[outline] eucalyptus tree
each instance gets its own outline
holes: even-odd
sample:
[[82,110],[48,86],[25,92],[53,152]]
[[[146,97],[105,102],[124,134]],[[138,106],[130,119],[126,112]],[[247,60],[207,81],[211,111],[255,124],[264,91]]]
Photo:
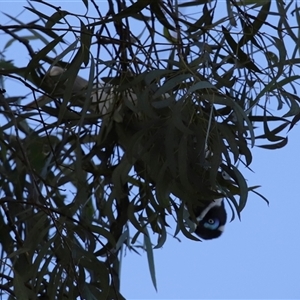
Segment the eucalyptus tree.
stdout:
[[[270,1],[210,1],[140,0],[130,3],[123,0],[108,0],[106,4],[83,0],[80,14],[40,0],[27,4],[20,16],[6,15],[10,22],[0,25],[1,39],[7,41],[0,52],[1,97],[0,164],[1,199],[0,203],[1,291],[12,299],[124,299],[119,290],[120,261],[124,247],[135,252],[146,251],[152,282],[156,286],[153,248],[161,248],[167,241],[167,234],[176,235],[181,232],[186,238],[198,241],[197,228],[199,213],[221,197],[230,205],[232,217],[239,217],[246,205],[249,191],[268,201],[255,186],[248,186],[240,166],[251,167],[253,146],[274,150],[287,145],[286,131],[291,129],[299,119],[299,99],[297,95],[298,33],[291,25],[298,26],[299,14],[296,2]],[[25,64],[18,64],[21,55]],[[22,94],[15,89],[22,85]],[[294,48],[286,49],[287,43]]]

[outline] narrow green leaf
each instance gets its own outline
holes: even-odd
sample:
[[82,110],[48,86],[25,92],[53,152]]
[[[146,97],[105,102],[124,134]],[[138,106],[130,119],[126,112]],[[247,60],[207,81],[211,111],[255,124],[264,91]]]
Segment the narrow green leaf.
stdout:
[[298,75],[294,75],[296,76],[291,76],[280,81],[279,82],[277,77],[276,77],[272,79],[270,83],[265,86],[256,97],[252,103],[251,105],[251,109],[256,106],[262,96],[264,96],[267,92],[271,92],[276,89],[278,89],[282,87],[287,84],[291,83],[300,79],[300,76]]
[[167,234],[166,227],[163,220],[162,221],[160,217],[158,219],[159,223],[160,221],[161,226],[161,230],[162,230],[161,234],[159,234],[157,243],[155,247],[153,248],[156,249],[161,248],[165,243],[167,238]]
[[64,18],[65,16],[69,14],[69,12],[67,11],[62,10],[58,10],[48,18],[48,20],[45,25],[45,28],[52,28],[56,23],[61,24],[60,20]]
[[108,240],[108,242],[112,244],[113,246],[116,242],[112,234],[107,230],[103,227],[94,225],[93,224],[89,224],[88,227],[92,232],[97,234],[103,237]]
[[157,286],[155,268],[154,259],[152,245],[147,228],[145,227],[146,234],[144,234],[144,244],[147,254],[148,264],[151,277],[153,285],[156,291],[157,291]]
[[236,141],[235,136],[233,133],[233,131],[230,127],[230,126],[224,123],[220,123],[216,122],[216,125],[221,133],[223,137],[229,145],[230,146],[230,150],[234,157],[235,163],[238,159],[239,155],[239,151],[238,146]]
[[[50,62],[51,66],[56,66],[56,65],[60,66],[61,64],[62,62],[61,60],[70,52],[76,49],[78,42],[78,41],[76,38],[75,41],[69,45],[59,54]],[[66,64],[67,66],[70,64]],[[64,68],[64,66],[61,66],[62,67]]]
[[226,6],[229,20],[230,26],[236,27],[237,25],[235,18],[235,13],[233,11],[232,7],[232,3],[230,1],[226,1]]
[[253,8],[257,7],[255,6],[267,5],[272,1],[270,0],[240,0],[242,1],[237,1],[236,0],[235,5],[241,6],[245,6],[249,5],[256,4]]
[[297,124],[300,119],[300,113],[296,114],[298,115],[295,115],[291,122],[290,127],[288,131],[289,131]]
[[287,136],[286,138],[284,138],[279,142],[275,144],[267,145],[257,145],[258,147],[266,149],[270,149],[270,150],[282,148],[287,145],[288,141],[288,140]]
[[89,1],[87,0],[82,0],[82,1],[84,4],[88,12],[89,7],[88,4],[89,6]]
[[[37,39],[46,45],[50,44],[49,43],[49,42],[40,32],[39,34],[39,30],[31,29],[32,28],[27,28],[27,30],[33,34]],[[13,16],[7,14],[3,12],[1,12],[9,18],[14,21],[18,24],[22,25],[26,28],[27,27],[25,23],[21,22],[18,18],[12,17]],[[50,36],[55,40],[60,37],[52,31],[48,30],[50,31],[45,31],[45,35],[46,34]],[[39,29],[44,29],[44,27],[40,26]],[[37,24],[36,27],[38,28]]]
[[[32,35],[28,35],[30,36],[19,36],[20,39],[25,41],[36,40],[37,40],[37,37]],[[14,42],[18,42],[17,41],[15,38],[13,38],[9,40],[5,45],[3,49],[4,50],[5,50],[11,46]]]
[[159,22],[165,27],[170,30],[174,31],[175,30],[174,26],[171,25],[166,17],[166,16],[165,12],[161,9],[160,2],[159,2],[156,0],[148,1],[140,0],[143,2],[149,2],[151,11],[152,12],[154,13],[156,17],[158,22]]
[[261,194],[253,189],[251,189],[251,193],[252,192],[256,194],[260,197],[269,205],[269,200]]
[[184,219],[184,212],[185,210],[184,203],[181,203],[179,209],[173,203],[173,207],[175,207],[175,211],[177,216],[177,225],[176,230],[174,234],[175,237],[179,232],[181,230],[182,233],[188,238],[195,241],[201,241],[201,240],[189,232],[186,228],[183,221]]
[[63,97],[63,102],[60,107],[58,118],[58,124],[61,124],[63,118],[67,110],[67,105],[68,103],[71,99],[72,95],[74,92],[74,83],[75,81],[81,66],[83,59],[81,48],[77,51],[77,52],[74,58],[70,64],[70,67],[66,70],[64,74],[68,79],[66,83],[65,89]]
[[40,64],[40,60],[43,60],[44,58],[49,52],[54,50],[55,46],[61,42],[62,42],[63,38],[66,35],[64,34],[63,34],[49,43],[34,56],[29,63],[26,68],[26,72],[25,77],[27,77],[28,73],[32,71],[31,70],[38,68]]
[[216,87],[210,83],[206,81],[199,81],[194,84],[188,89],[187,94],[191,94],[196,91],[198,90],[205,89],[212,89],[216,91],[217,91]]
[[[240,48],[241,47],[247,43],[250,39],[253,43],[256,43],[255,38],[260,29],[265,23],[266,19],[269,14],[271,5],[271,1],[266,1],[266,2],[262,7],[257,16],[252,24],[248,25],[244,24],[243,28],[244,34],[244,35],[240,40],[238,44]],[[259,49],[261,47],[257,45],[256,45]],[[263,1],[256,1],[261,3]]]
[[279,58],[278,57],[274,52],[268,51],[265,53],[267,59],[274,64],[279,62]]
[[243,51],[239,47],[239,46],[231,36],[228,30],[223,26],[222,25],[222,30],[225,38],[228,43],[228,44],[232,50],[234,55],[237,56],[237,57],[244,66],[245,67],[248,69],[258,73],[262,73],[260,69],[256,66],[248,55]]
[[153,97],[154,99],[163,95],[171,91],[172,89],[181,84],[187,79],[191,78],[192,76],[192,74],[188,74],[190,73],[186,74],[180,74],[170,79],[165,83],[164,83],[162,87],[161,87],[154,93]]
[[195,0],[191,1],[186,1],[178,3],[178,7],[192,7],[190,6],[194,7],[195,5],[199,5],[206,4],[209,2],[206,0]]
[[113,20],[119,20],[123,18],[129,17],[138,13],[139,13],[150,4],[153,2],[157,1],[155,0],[139,0],[135,2],[135,3],[113,16]]
[[80,22],[81,26],[81,32],[80,37],[81,47],[83,54],[83,62],[85,65],[86,66],[89,64],[90,52],[91,43],[93,35],[93,31],[87,28],[83,22],[82,21]]
[[[47,16],[49,15],[44,14],[40,11],[32,7],[24,6],[24,8],[30,11],[35,14],[39,17],[40,17],[40,20],[48,20],[52,17]],[[30,3],[29,1],[29,5],[31,5]]]
[[84,122],[87,116],[87,113],[92,104],[91,101],[92,92],[94,91],[95,93],[95,87],[93,83],[95,75],[95,66],[94,59],[91,60],[89,76],[87,83],[87,86],[83,101],[85,101],[84,102],[80,116],[80,120],[78,125],[79,131],[84,124]]
[[197,31],[202,30],[206,27],[204,26],[210,26],[212,23],[212,15],[213,9],[208,11],[207,6],[208,5],[204,5],[202,12],[203,13],[198,15],[201,15],[199,19],[195,21],[195,24],[194,24],[187,29],[187,32],[193,32]]
[[164,26],[163,29],[163,34],[167,41],[168,41],[172,44],[178,43],[178,39],[175,38],[170,32],[168,28]]
[[239,170],[234,166],[232,166],[232,168],[236,177],[238,185],[240,189],[240,195],[239,204],[238,206],[239,210],[237,211],[241,212],[245,208],[248,196],[248,187],[245,179]]

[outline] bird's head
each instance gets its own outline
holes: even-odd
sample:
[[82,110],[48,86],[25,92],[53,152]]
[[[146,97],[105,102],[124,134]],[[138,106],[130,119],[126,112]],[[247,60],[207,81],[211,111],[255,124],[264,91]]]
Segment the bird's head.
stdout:
[[227,218],[227,216],[223,199],[216,199],[211,202],[206,208],[204,208],[196,218],[197,222],[195,232],[199,237],[206,240],[211,239],[217,238],[223,233]]

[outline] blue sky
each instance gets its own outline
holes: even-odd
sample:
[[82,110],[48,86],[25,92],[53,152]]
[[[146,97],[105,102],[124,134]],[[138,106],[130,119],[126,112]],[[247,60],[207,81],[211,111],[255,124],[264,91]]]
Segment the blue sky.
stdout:
[[[193,242],[180,235],[181,243],[172,237],[172,228],[166,243],[163,248],[154,251],[158,292],[153,289],[148,269],[146,253],[141,256],[127,252],[122,262],[122,272],[121,291],[127,299],[300,299],[300,236],[299,232],[300,224],[300,200],[298,187],[300,186],[300,130],[298,124],[289,134],[289,143],[285,148],[273,151],[253,147],[253,162],[251,166],[254,173],[245,170],[246,177],[249,185],[262,185],[259,191],[270,200],[270,207],[255,194],[250,194],[247,205],[242,214],[242,221],[235,220],[227,225],[226,230],[222,237],[213,241]],[[22,11],[22,6],[27,5],[25,1],[16,1],[12,2],[0,1],[0,10],[15,16]],[[50,2],[77,13],[83,7],[80,1],[52,1]],[[17,63],[25,65],[29,56],[19,52],[20,46],[16,45],[10,57],[18,57]],[[20,16],[26,22],[34,18],[27,13]],[[7,89],[10,85],[6,87],[10,96],[15,95],[13,90]],[[1,24],[5,24],[7,19],[1,15]],[[1,35],[0,44],[0,50],[4,42]],[[99,7],[105,5],[104,1],[99,1]],[[220,0],[220,7],[222,12],[222,4]]]

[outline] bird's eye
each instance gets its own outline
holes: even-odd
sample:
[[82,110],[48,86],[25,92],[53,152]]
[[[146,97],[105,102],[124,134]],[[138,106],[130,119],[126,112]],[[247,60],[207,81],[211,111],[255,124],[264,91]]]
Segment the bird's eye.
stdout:
[[211,218],[209,219],[204,223],[204,227],[208,229],[214,230],[218,228],[220,224],[220,223],[219,219],[215,218],[216,219]]

